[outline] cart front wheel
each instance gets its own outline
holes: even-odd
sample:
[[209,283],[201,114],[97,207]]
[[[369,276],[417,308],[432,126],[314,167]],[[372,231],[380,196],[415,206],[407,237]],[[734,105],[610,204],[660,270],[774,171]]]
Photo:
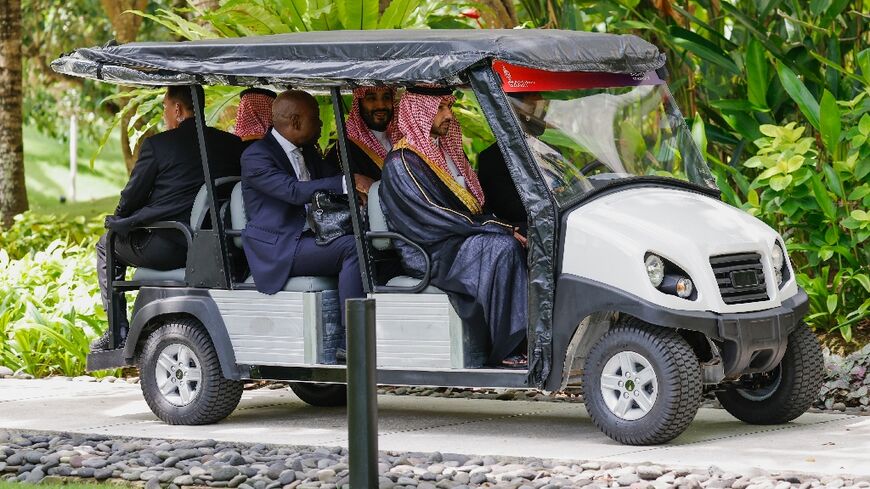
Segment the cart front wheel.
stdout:
[[734,384],[730,384],[716,394],[721,404],[730,414],[747,423],[760,425],[779,424],[789,422],[807,411],[819,393],[824,378],[824,362],[822,352],[816,336],[805,324],[801,323],[789,336],[786,351],[780,364],[770,372],[750,375]]
[[676,331],[650,325],[638,320],[630,320],[610,330],[594,345],[587,358],[583,374],[585,404],[594,424],[612,439],[629,445],[647,445],[667,442],[682,433],[693,419],[700,405],[702,390],[701,374],[699,363],[690,346]]
[[200,322],[191,318],[181,318],[166,321],[147,338],[140,358],[139,367],[143,394],[152,412],[165,422],[174,425],[197,425],[214,423],[228,416],[238,406],[244,388],[242,382],[224,378],[214,346],[207,332]]

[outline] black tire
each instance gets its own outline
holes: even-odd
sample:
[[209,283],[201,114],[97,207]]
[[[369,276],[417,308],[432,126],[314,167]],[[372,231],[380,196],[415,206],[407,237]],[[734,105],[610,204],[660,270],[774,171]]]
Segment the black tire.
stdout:
[[[583,376],[584,402],[594,424],[609,437],[621,443],[632,445],[650,445],[668,442],[682,433],[694,418],[702,400],[702,382],[699,361],[688,343],[674,330],[651,325],[635,319],[631,319],[608,331],[593,347],[586,360]],[[607,406],[601,387],[602,374],[608,361],[623,352],[635,353],[643,357],[653,369],[656,379],[649,387],[656,386],[656,397],[646,413],[638,419],[627,419],[619,416]],[[632,401],[632,406],[641,408],[640,404]]]
[[[217,353],[207,331],[198,320],[191,318],[179,318],[166,321],[147,338],[139,358],[139,367],[141,378],[141,386],[145,399],[153,413],[166,423],[172,425],[199,425],[215,423],[225,418],[232,413],[240,401],[243,390],[243,382],[230,380],[223,377]],[[157,362],[160,354],[169,346],[183,345],[193,352],[201,373],[201,380],[192,384],[197,390],[195,396],[185,406],[173,405],[158,387]]]
[[807,411],[819,394],[824,378],[824,362],[821,348],[816,335],[802,322],[789,336],[786,351],[778,367],[766,374],[757,374],[746,379],[740,384],[731,384],[715,394],[725,410],[738,419],[747,423],[761,425],[782,424],[795,419]]
[[296,396],[309,405],[320,407],[332,407],[345,406],[347,403],[347,386],[344,384],[323,384],[295,382],[290,384],[290,387]]

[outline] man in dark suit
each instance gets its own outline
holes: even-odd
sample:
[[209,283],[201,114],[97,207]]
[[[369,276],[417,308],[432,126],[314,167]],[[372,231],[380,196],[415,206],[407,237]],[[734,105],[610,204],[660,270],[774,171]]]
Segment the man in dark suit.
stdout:
[[[127,185],[122,191],[120,200],[114,214],[106,217],[106,227],[114,231],[115,268],[114,277],[122,280],[127,266],[144,267],[162,270],[181,268],[185,266],[187,254],[187,244],[183,236],[176,230],[143,230],[135,228],[159,221],[178,221],[189,223],[193,201],[204,180],[190,88],[186,86],[174,86],[168,88],[163,100],[166,131],[145,139]],[[232,134],[208,127],[205,133],[207,150],[212,178],[239,175],[239,161],[242,149],[242,141]],[[106,259],[106,234],[97,243],[97,272],[104,308],[108,311],[108,301]],[[93,350],[108,349],[108,332],[91,344]],[[127,336],[126,316],[121,327],[121,338]],[[126,304],[122,294],[119,307],[126,312]]]
[[[520,234],[526,235],[528,216],[512,178],[509,173],[505,159],[496,142],[478,154],[478,176],[486,198],[488,210],[500,218],[519,228]],[[546,129],[544,118],[546,114],[547,102],[537,92],[511,93],[507,95],[527,135],[536,138],[540,137]]]
[[[346,299],[364,296],[357,252],[353,236],[343,236],[323,246],[316,245],[314,233],[306,225],[306,208],[316,191],[346,193],[343,177],[333,165],[324,164],[319,152],[311,149],[319,136],[321,127],[317,102],[311,95],[303,91],[291,90],[278,95],[273,105],[273,126],[263,139],[252,144],[242,155],[242,188],[248,222],[243,232],[245,253],[257,288],[262,293],[273,294],[281,290],[291,276],[338,275],[342,318]],[[356,188],[365,194],[372,183],[370,178],[354,174]]]

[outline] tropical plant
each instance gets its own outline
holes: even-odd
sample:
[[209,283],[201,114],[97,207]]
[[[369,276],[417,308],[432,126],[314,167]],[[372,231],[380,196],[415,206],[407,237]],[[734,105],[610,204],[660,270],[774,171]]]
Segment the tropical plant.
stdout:
[[102,333],[107,319],[100,303],[93,252],[95,243],[102,230],[102,219],[71,218],[24,213],[16,216],[14,225],[0,235],[0,364],[15,370],[36,376],[57,375],[77,376],[83,374],[90,340]]

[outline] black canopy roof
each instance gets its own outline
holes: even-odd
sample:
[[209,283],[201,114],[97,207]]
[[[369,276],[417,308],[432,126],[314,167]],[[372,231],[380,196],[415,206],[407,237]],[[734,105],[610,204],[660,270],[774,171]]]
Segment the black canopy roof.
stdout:
[[51,68],[60,73],[126,85],[219,84],[231,85],[278,84],[315,85],[346,85],[382,83],[441,82],[455,83],[457,75],[472,65],[485,60],[498,59],[517,65],[553,71],[590,71],[628,73],[653,71],[664,64],[665,56],[653,45],[635,36],[556,30],[476,30],[407,30],[327,31],[180,42],[147,42],[77,50],[54,61]]

